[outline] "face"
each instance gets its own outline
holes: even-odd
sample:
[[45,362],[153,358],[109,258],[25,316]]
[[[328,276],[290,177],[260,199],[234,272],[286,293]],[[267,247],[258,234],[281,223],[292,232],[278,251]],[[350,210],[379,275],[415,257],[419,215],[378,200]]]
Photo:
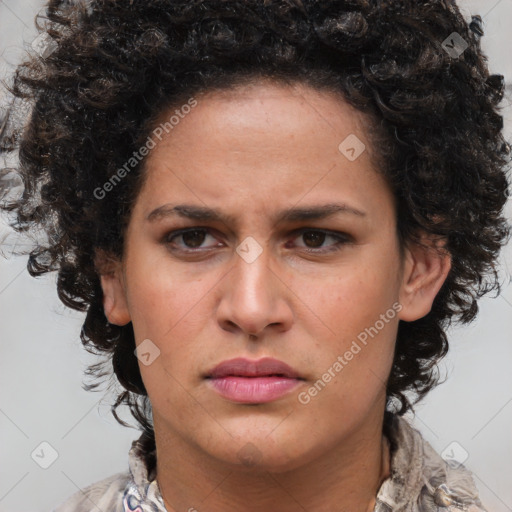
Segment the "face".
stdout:
[[[399,319],[411,321],[426,315],[448,270],[448,263],[424,250],[408,248],[400,258],[393,193],[370,159],[371,146],[365,131],[366,118],[336,96],[304,86],[289,87],[265,82],[225,92],[213,92],[196,98],[197,103],[159,140],[146,159],[146,180],[133,209],[127,230],[125,254],[114,274],[102,276],[105,311],[110,322],[122,325],[132,321],[140,357],[139,366],[153,409],[157,447],[167,441],[185,446],[214,460],[237,465],[246,455],[259,467],[283,472],[341,447],[354,446],[377,425],[385,407],[385,383],[390,372]],[[275,358],[274,365],[254,365],[264,358]],[[237,358],[245,359],[228,365],[215,371],[219,364]],[[162,113],[162,119],[169,119],[174,111]]]

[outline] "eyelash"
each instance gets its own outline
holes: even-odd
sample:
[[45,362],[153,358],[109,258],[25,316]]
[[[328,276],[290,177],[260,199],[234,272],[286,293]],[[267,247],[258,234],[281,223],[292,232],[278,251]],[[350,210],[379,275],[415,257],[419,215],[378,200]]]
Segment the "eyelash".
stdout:
[[[338,242],[334,244],[328,249],[319,249],[303,247],[299,248],[303,251],[314,254],[323,254],[332,253],[341,250],[342,246],[346,245],[353,242],[353,237],[345,233],[314,228],[302,228],[293,232],[294,238],[299,237],[305,233],[320,233],[338,240]],[[163,237],[162,243],[167,246],[173,246],[173,240],[187,233],[194,232],[200,232],[208,234],[212,234],[210,228],[195,227],[173,231],[168,233]],[[172,249],[178,252],[191,254],[208,251],[209,248],[195,249]],[[214,249],[214,247],[209,249]]]

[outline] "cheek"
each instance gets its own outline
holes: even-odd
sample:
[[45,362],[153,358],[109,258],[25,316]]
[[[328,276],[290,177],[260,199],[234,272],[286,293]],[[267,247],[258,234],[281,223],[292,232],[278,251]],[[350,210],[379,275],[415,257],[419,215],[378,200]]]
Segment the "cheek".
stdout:
[[181,414],[185,415],[195,407],[186,389],[191,369],[196,367],[198,348],[194,341],[199,339],[208,317],[207,310],[211,310],[208,293],[213,285],[208,278],[196,278],[189,276],[186,272],[174,269],[171,273],[166,264],[159,267],[153,266],[152,272],[134,271],[130,280],[130,310],[135,337],[137,345],[148,339],[157,347],[158,357],[149,365],[139,364],[141,375],[152,402],[160,410],[179,405]]
[[127,268],[128,282],[128,305],[137,342],[148,337],[163,350],[171,350],[169,340],[191,336],[200,326],[196,320],[199,314],[204,320],[206,318],[204,310],[208,301],[208,292],[222,276],[214,274],[203,274],[200,278],[184,268],[170,265],[168,259],[164,257],[157,260],[153,259],[149,264],[146,260],[133,258]]
[[362,330],[372,325],[379,319],[381,314],[385,314],[398,299],[399,288],[396,276],[397,269],[387,265],[381,266],[360,264],[343,270],[342,274],[333,279],[326,280],[320,288],[316,288],[308,295],[313,302],[312,306],[336,334],[355,336]]
[[[330,395],[337,400],[342,398],[351,403],[360,399],[364,395],[370,399],[382,390],[392,364],[398,324],[398,292],[397,267],[392,260],[385,261],[380,259],[381,264],[377,265],[374,259],[372,266],[362,263],[345,268],[335,279],[326,279],[321,287],[311,292],[309,306],[328,327],[328,336],[314,348],[319,356],[316,360],[316,367],[320,373],[317,377],[330,381],[328,392],[322,397],[327,400]],[[326,373],[331,369],[331,377]],[[334,372],[337,378],[331,378]]]

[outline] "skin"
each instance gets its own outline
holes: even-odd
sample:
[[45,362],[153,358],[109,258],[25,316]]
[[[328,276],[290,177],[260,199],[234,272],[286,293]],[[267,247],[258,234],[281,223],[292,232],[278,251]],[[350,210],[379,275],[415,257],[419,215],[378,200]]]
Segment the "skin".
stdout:
[[[386,381],[390,373],[399,319],[410,322],[426,315],[451,266],[448,254],[411,244],[400,258],[393,196],[383,177],[376,171],[365,129],[366,118],[334,94],[300,85],[289,86],[263,81],[231,90],[197,95],[198,105],[151,151],[146,161],[146,180],[134,206],[126,233],[126,245],[123,259],[101,272],[105,312],[110,322],[121,326],[132,321],[137,345],[149,338],[161,352],[150,365],[138,364],[153,408],[157,456],[157,479],[168,511],[193,510],[215,512],[311,511],[371,511],[381,482],[389,475],[389,452],[382,434]],[[269,355],[292,366],[304,379],[295,390],[274,402],[252,405],[235,403],[219,396],[202,377],[221,361],[235,357],[257,359]],[[373,324],[396,303],[401,304],[402,310],[305,406],[298,401],[298,393],[306,391],[348,350],[358,334]],[[197,221],[170,215],[148,222],[149,213],[165,204],[185,204],[217,208],[233,218],[225,221]],[[361,216],[347,211],[319,220],[274,222],[275,214],[285,208],[321,205],[338,202],[365,213]],[[351,162],[337,148],[348,135],[355,133],[368,149]],[[260,244],[263,252],[249,264],[235,250],[250,235]],[[350,235],[343,243],[334,238],[296,233],[301,228],[336,231]],[[187,227],[207,227],[209,232],[169,241],[169,233]],[[253,454],[251,466],[241,462],[243,453]],[[173,110],[161,113],[164,120],[173,114]],[[106,260],[98,253],[98,266]],[[426,247],[434,243],[424,236]]]

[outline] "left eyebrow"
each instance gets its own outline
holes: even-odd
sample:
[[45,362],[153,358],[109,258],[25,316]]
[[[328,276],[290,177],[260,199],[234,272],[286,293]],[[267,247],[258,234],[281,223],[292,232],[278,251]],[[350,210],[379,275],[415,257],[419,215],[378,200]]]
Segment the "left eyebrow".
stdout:
[[[163,218],[176,216],[201,221],[218,221],[228,224],[237,224],[237,217],[220,211],[218,209],[200,206],[183,204],[178,205],[166,204],[157,208],[147,215],[146,221],[150,222],[154,222]],[[283,210],[274,215],[273,219],[274,223],[318,220],[327,218],[337,214],[352,215],[360,217],[366,217],[366,212],[344,204],[332,203],[321,205],[314,205],[302,208],[295,207]]]

